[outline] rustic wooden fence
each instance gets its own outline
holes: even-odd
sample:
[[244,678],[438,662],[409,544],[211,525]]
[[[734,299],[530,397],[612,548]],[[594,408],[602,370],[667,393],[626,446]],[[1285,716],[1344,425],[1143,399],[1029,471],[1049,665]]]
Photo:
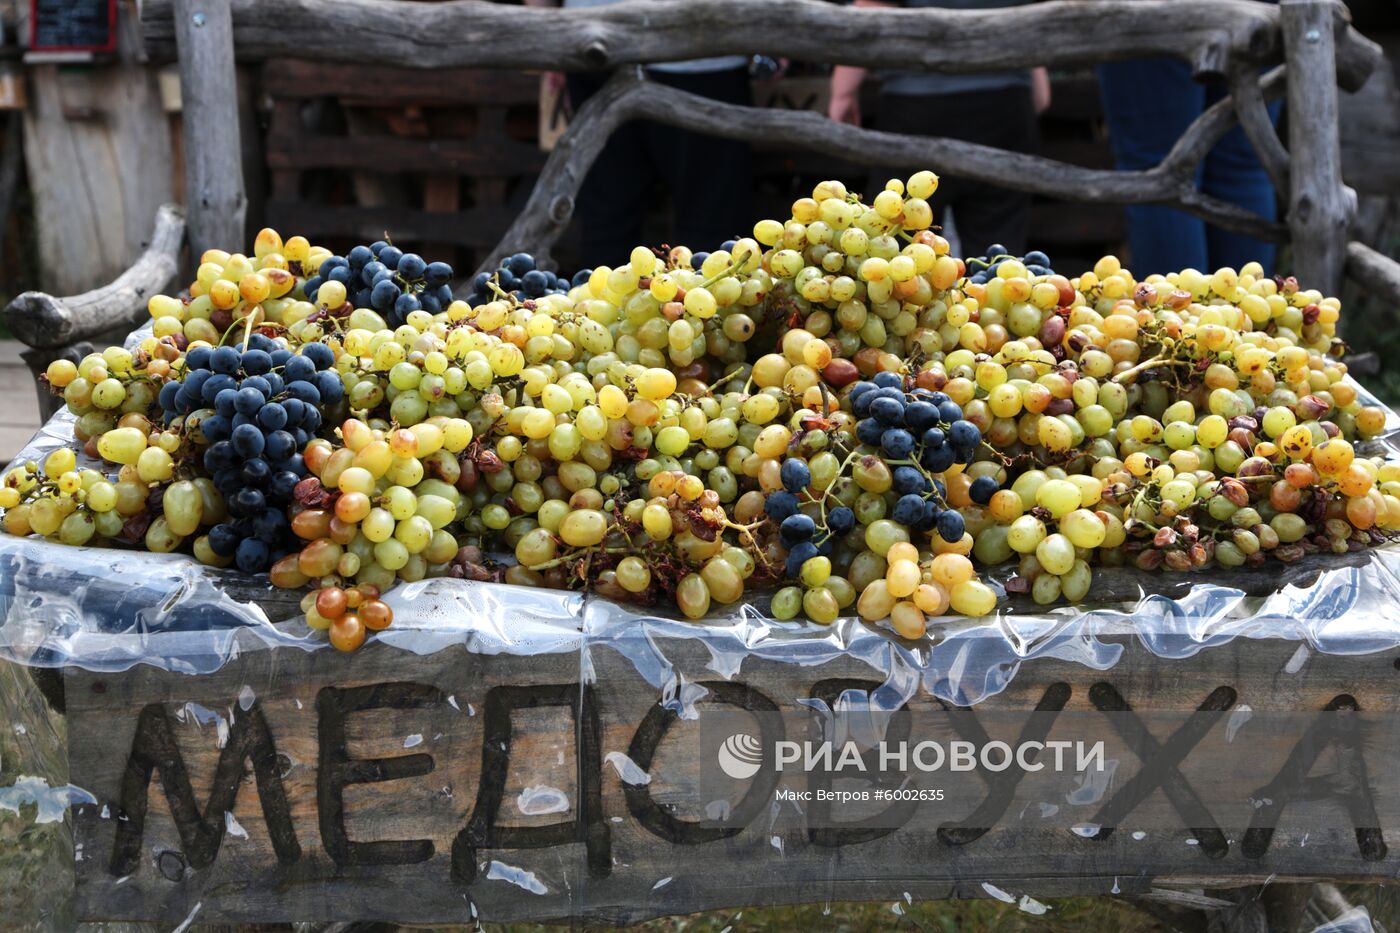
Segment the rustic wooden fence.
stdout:
[[[144,40],[153,57],[177,56],[183,85],[186,192],[191,254],[241,241],[247,204],[240,154],[234,62],[287,58],[421,68],[615,70],[610,84],[583,107],[545,165],[530,199],[484,262],[521,249],[545,258],[573,215],[578,189],[610,133],[630,119],[645,118],[729,138],[785,142],[870,164],[923,164],[945,173],[1089,203],[1174,205],[1221,226],[1292,245],[1294,272],[1309,285],[1334,294],[1347,274],[1381,297],[1400,305],[1400,264],[1348,237],[1357,197],[1342,181],[1338,121],[1338,89],[1358,89],[1381,59],[1380,49],[1351,28],[1339,0],[1284,0],[1277,5],[1238,0],[1060,0],[1003,11],[876,10],[805,0],[622,3],[602,8],[539,10],[468,0],[419,5],[362,0],[299,0],[271,5],[249,0],[147,0],[142,12]],[[835,124],[817,114],[724,105],[649,81],[639,65],[694,57],[759,52],[809,61],[962,72],[1042,65],[1066,68],[1151,55],[1186,59],[1198,78],[1226,80],[1232,93],[1198,118],[1159,165],[1141,172],[1089,169],[956,140],[895,135]],[[106,327],[141,320],[145,295],[166,285],[147,256],[144,282],[123,275],[121,291],[65,300],[27,293],[5,310],[11,330],[33,348],[35,365]],[[1192,172],[1213,146],[1238,121],[1288,204],[1284,222],[1274,222],[1196,190]],[[1265,106],[1288,95],[1288,146],[1277,134]]]

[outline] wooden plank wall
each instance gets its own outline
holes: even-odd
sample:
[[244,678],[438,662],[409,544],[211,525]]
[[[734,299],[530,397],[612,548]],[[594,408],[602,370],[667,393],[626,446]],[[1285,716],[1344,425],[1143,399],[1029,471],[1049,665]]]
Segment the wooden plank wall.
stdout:
[[161,100],[156,72],[139,61],[140,33],[134,0],[123,0],[119,9],[119,52],[117,61],[91,65],[36,64],[29,69],[29,106],[25,115],[24,138],[28,178],[33,197],[42,287],[55,295],[77,294],[114,280],[142,251],[159,205],[175,199],[177,188],[171,168],[171,139]]

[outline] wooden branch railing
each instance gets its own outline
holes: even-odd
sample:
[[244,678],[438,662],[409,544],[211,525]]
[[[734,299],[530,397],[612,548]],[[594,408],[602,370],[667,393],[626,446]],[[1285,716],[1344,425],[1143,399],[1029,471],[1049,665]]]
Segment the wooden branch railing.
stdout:
[[[871,164],[927,164],[935,170],[1032,192],[1092,202],[1164,204],[1179,207],[1223,227],[1272,240],[1292,239],[1300,279],[1334,293],[1343,269],[1386,287],[1400,279],[1400,263],[1346,246],[1356,196],[1342,185],[1338,153],[1337,88],[1358,89],[1381,58],[1379,47],[1351,29],[1341,0],[1283,0],[1278,6],[1243,0],[1063,0],[993,11],[868,9],[808,0],[652,0],[573,10],[543,10],[468,0],[415,4],[368,0],[146,0],[142,12],[146,46],[157,55],[178,51],[186,95],[187,199],[194,250],[238,239],[244,203],[231,63],[279,56],[427,68],[457,67],[620,71],[584,108],[548,162],[529,202],[487,262],[519,248],[545,254],[568,223],[581,182],[610,134],[629,119],[644,118],[736,140],[778,139]],[[962,72],[1045,65],[1062,67],[1164,55],[1187,60],[1198,77],[1227,79],[1233,94],[1196,120],[1160,165],[1143,172],[1099,171],[954,140],[901,136],[838,125],[812,114],[729,106],[649,83],[623,66],[753,51],[817,62]],[[1286,227],[1195,189],[1194,167],[1238,120],[1277,187],[1291,194]],[[13,331],[34,346],[59,346],[91,330],[90,295],[123,302],[121,284],[141,268],[142,262],[107,289],[63,301],[29,293],[6,309]],[[1290,102],[1290,155],[1276,134],[1266,108],[1286,87]],[[1260,69],[1287,59],[1288,67],[1258,79]]]
[[1346,274],[1365,284],[1372,294],[1389,302],[1400,309],[1400,265],[1392,259],[1360,242],[1352,241],[1346,245]]
[[3,311],[5,322],[12,334],[31,348],[58,348],[114,330],[129,330],[147,318],[147,301],[168,286],[175,275],[185,232],[185,216],[182,207],[168,203],[159,209],[150,243],[138,260],[113,282],[94,290],[70,297],[55,297],[35,290],[19,294]]
[[[596,70],[717,55],[762,53],[805,61],[955,72],[1019,69],[1034,65],[1068,67],[1144,57],[1172,57],[1189,61],[1199,77],[1224,77],[1230,60],[1274,65],[1283,55],[1278,7],[1246,0],[1062,0],[998,10],[870,9],[811,0],[651,0],[592,8],[548,10],[468,0],[423,4],[365,0],[222,0],[231,3],[235,45],[242,60],[288,57],[357,60],[415,68],[465,67],[511,69]],[[1338,79],[1348,91],[1360,87],[1380,56],[1379,47],[1349,28],[1343,3],[1325,3],[1336,36]],[[174,0],[144,0],[142,16],[146,45],[154,54],[172,54]]]
[[[544,168],[528,203],[481,267],[490,270],[501,257],[523,250],[544,258],[569,223],[579,187],[608,137],[619,127],[632,119],[647,119],[709,135],[753,142],[782,139],[786,145],[817,150],[866,165],[927,165],[938,172],[1058,198],[1096,203],[1153,203],[1179,207],[1224,228],[1276,241],[1287,239],[1287,228],[1239,206],[1198,192],[1193,179],[1197,164],[1235,123],[1230,100],[1219,101],[1191,125],[1161,164],[1146,171],[1096,170],[959,140],[886,133],[835,123],[816,113],[729,105],[645,80],[636,68],[619,72],[580,110]],[[1250,82],[1261,105],[1285,91],[1282,67]]]
[[1267,108],[1272,99],[1266,97],[1252,67],[1243,63],[1232,66],[1228,78],[1230,97],[1236,117],[1276,190],[1285,191],[1289,189],[1289,156],[1277,133]]

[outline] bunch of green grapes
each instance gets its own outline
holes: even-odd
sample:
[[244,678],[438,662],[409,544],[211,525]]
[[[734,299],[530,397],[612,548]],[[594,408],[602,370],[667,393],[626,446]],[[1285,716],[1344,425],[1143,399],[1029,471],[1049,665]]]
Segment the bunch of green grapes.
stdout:
[[706,254],[695,269],[696,255],[683,246],[672,249],[664,258],[646,247],[634,248],[627,263],[614,268],[603,266],[594,269],[586,285],[570,293],[578,296],[576,311],[607,328],[613,345],[601,355],[611,354],[619,361],[653,367],[673,366],[683,378],[709,375],[713,365],[732,365],[745,360],[745,344],[753,337],[762,321],[762,308],[773,286],[772,278],[761,265],[761,248],[753,239],[736,240],[730,249]]
[[4,509],[3,525],[8,533],[18,536],[36,534],[73,546],[104,543],[138,543],[153,552],[169,552],[183,538],[220,519],[223,501],[208,479],[181,480],[157,487],[160,493],[152,496],[152,483],[141,476],[133,463],[126,465],[114,476],[89,467],[80,467],[74,450],[62,447],[49,453],[40,464],[32,460],[9,471],[0,486],[0,509]]
[[187,287],[188,299],[163,295],[153,296],[148,303],[155,338],[178,337],[189,343],[200,341],[217,346],[237,321],[281,323],[290,309],[286,324],[309,315],[315,310],[304,302],[305,269],[313,269],[331,252],[311,245],[304,237],[295,236],[285,242],[273,229],[263,229],[256,237],[253,257],[212,248],[202,253],[194,281]]
[[179,358],[179,352],[167,344],[161,347],[169,353],[154,356],[142,347],[135,354],[121,347],[109,347],[101,353],[90,353],[76,364],[66,359],[55,360],[47,367],[44,378],[53,389],[60,390],[67,410],[77,417],[74,427],[75,438],[84,443],[115,428],[132,414],[144,418],[152,412],[159,389],[171,372],[170,362]]
[[[768,248],[762,262],[774,281],[773,303],[784,319],[827,341],[835,359],[851,361],[867,376],[881,369],[898,370],[910,357],[931,355],[944,349],[945,342],[935,323],[957,299],[948,292],[965,271],[963,263],[949,255],[949,242],[929,229],[934,216],[927,200],[938,187],[937,175],[921,171],[904,182],[893,180],[867,205],[837,181],[821,182],[809,197],[795,201],[788,221],[762,220],[755,225],[754,238]],[[838,364],[839,377],[854,380],[855,374],[846,365]]]
[[343,579],[385,590],[397,580],[413,581],[445,573],[459,546],[448,527],[459,521],[467,504],[461,488],[460,456],[473,441],[472,427],[465,419],[434,417],[406,428],[348,418],[338,429],[338,444],[319,438],[308,444],[304,457],[310,476],[298,485],[290,529],[305,545],[274,563],[269,574],[274,585],[295,589],[314,581],[320,587],[338,586]]

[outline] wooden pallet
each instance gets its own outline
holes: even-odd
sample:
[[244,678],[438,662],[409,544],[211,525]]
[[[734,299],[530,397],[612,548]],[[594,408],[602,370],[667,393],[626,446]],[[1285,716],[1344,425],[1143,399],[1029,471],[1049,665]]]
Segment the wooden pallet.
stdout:
[[[471,265],[477,251],[490,248],[513,217],[509,199],[519,184],[530,184],[545,160],[534,140],[538,77],[521,73],[452,69],[429,73],[406,69],[279,60],[263,67],[260,86],[272,105],[265,150],[272,191],[265,210],[269,225],[333,243],[364,242],[390,233],[397,243],[442,256],[441,250],[462,250],[457,261]],[[319,101],[321,116],[309,120],[303,110]]]

